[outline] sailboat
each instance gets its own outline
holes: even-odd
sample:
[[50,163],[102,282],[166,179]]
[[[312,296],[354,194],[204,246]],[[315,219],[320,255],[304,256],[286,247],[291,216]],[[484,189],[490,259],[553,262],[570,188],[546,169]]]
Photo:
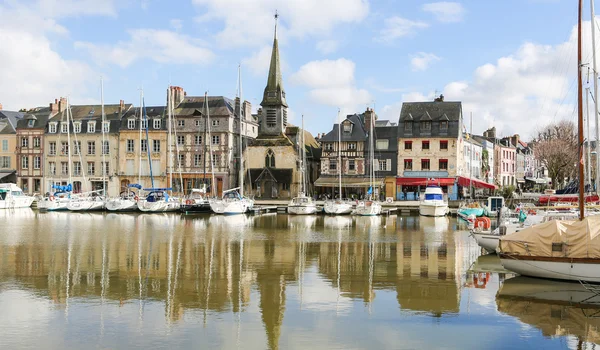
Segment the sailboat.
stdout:
[[[579,220],[555,220],[530,227],[501,238],[499,244],[499,253],[501,263],[505,269],[527,276],[574,281],[600,283],[600,216],[596,215],[585,217],[585,199],[583,158],[584,154],[583,141],[583,109],[581,64],[582,60],[582,0],[579,0],[578,27],[578,70],[578,132],[580,148],[579,155],[581,160],[578,165],[579,175]],[[593,0],[592,2],[592,19],[593,15]]]
[[[170,196],[168,192],[172,190],[170,187],[166,188],[155,188],[152,167],[152,161],[149,144],[148,124],[148,120],[145,108],[145,104],[143,102],[142,111],[145,122],[146,128],[147,153],[152,187],[144,189],[143,190],[148,193],[144,198],[140,198],[137,202],[138,209],[143,212],[163,212],[176,211],[180,209],[180,201]],[[171,103],[170,88],[169,91],[168,105],[169,111],[169,132],[170,134],[171,123],[170,114]],[[168,151],[171,152],[170,146]]]
[[[53,184],[52,189],[54,192],[38,201],[38,209],[44,211],[61,211],[68,210],[68,204],[71,200],[72,189],[71,154],[71,148],[70,146],[66,149],[68,157],[68,169],[69,181],[67,185],[61,185]],[[67,98],[67,105],[65,110],[66,120],[68,126],[67,131],[67,144],[71,146],[70,136],[71,122],[69,118],[70,110],[69,99]],[[63,121],[61,115],[61,124]]]
[[339,198],[337,199],[327,200],[324,205],[324,211],[328,214],[340,215],[341,214],[350,214],[353,209],[353,204],[348,199],[344,200],[342,196],[342,172],[341,149],[341,123],[339,122],[340,112],[338,109],[338,152],[337,150],[338,158],[338,172],[339,194]]
[[[106,173],[104,165],[102,168],[102,191],[91,191],[82,193],[76,198],[72,198],[66,207],[71,211],[90,211],[103,210],[105,209],[106,185]],[[104,126],[106,117],[104,108],[103,89],[103,81],[101,78],[101,116],[102,148],[102,164],[106,164],[105,157],[106,153],[104,149],[105,145],[105,130]],[[81,151],[78,151],[80,163],[83,163]],[[77,134],[74,134],[76,143],[77,141]],[[85,184],[85,174],[83,174]]]
[[317,208],[316,204],[311,197],[307,196],[305,192],[306,190],[306,153],[304,139],[304,119],[302,115],[302,126],[300,138],[301,142],[300,147],[300,167],[301,181],[298,196],[295,197],[288,203],[287,210],[289,214],[302,215],[309,215],[317,212]]
[[243,196],[243,191],[244,187],[243,182],[243,172],[244,170],[242,152],[243,154],[242,143],[243,136],[242,135],[242,104],[241,73],[241,66],[238,67],[239,97],[239,107],[238,112],[239,124],[239,151],[240,167],[239,180],[241,186],[223,191],[223,197],[219,199],[213,199],[209,200],[210,206],[214,213],[219,214],[232,215],[245,213],[253,207],[254,203],[252,199]]
[[369,140],[369,156],[368,158],[370,162],[369,171],[370,188],[369,188],[366,199],[358,202],[356,208],[353,212],[353,214],[363,216],[373,216],[380,215],[382,210],[382,206],[380,202],[375,198],[374,191],[375,165],[374,148],[374,139],[373,124],[376,122],[372,119],[369,123],[369,128],[370,128],[368,136]]

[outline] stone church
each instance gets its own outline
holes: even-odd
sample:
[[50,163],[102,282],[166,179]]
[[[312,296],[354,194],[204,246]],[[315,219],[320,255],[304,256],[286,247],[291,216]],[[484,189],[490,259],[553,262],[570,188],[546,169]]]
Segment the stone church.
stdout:
[[320,161],[321,150],[319,145],[311,134],[299,127],[288,124],[287,116],[288,108],[280,66],[276,22],[273,46],[267,83],[258,112],[259,127],[256,139],[248,141],[248,145],[244,151],[244,158],[246,173],[244,193],[253,195],[257,198],[270,199],[270,198],[287,199],[297,196],[302,189],[302,176],[300,168],[301,151],[301,135],[304,135],[306,154],[306,184],[305,190],[307,195],[314,195],[313,185],[317,178]]

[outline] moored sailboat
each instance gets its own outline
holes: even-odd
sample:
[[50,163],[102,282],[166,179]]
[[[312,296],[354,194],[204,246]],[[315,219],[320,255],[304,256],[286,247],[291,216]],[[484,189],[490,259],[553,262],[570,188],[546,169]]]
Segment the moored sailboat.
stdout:
[[341,124],[339,120],[339,109],[338,111],[338,147],[337,151],[338,157],[338,171],[339,193],[339,198],[325,201],[324,205],[324,209],[325,213],[334,215],[349,214],[353,211],[353,203],[346,199],[343,199],[342,193],[342,172],[341,149]]
[[304,119],[302,115],[302,126],[300,138],[300,173],[301,175],[300,188],[297,196],[295,197],[288,203],[287,210],[289,214],[302,215],[309,215],[317,212],[317,208],[316,204],[312,198],[306,195],[306,174],[305,161],[306,163],[305,155],[304,132]]
[[369,173],[370,187],[367,193],[366,199],[358,202],[356,208],[353,212],[353,214],[363,216],[373,216],[380,215],[382,210],[382,205],[377,199],[374,192],[375,168],[374,145],[374,135],[373,128],[374,120],[371,120],[369,123],[370,130],[368,135],[369,141]]

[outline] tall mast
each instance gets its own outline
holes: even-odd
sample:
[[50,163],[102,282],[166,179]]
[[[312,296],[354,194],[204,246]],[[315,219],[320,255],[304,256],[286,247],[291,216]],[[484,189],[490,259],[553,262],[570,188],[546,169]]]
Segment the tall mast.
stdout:
[[341,151],[341,126],[342,128],[340,117],[340,110],[338,107],[338,117],[337,115],[338,123],[338,164],[339,172],[338,170],[339,176],[338,182],[339,186],[339,198],[341,201],[342,197],[342,172]]
[[369,137],[369,153],[371,160],[370,172],[369,172],[371,191],[371,199],[375,198],[374,193],[375,195],[374,180],[375,167],[374,146],[374,137],[373,133],[374,115],[374,111],[372,111],[373,115],[370,119],[369,128],[370,126]]
[[[207,122],[207,118],[205,114],[202,115],[202,116],[204,120],[204,132],[202,145],[203,151],[202,159],[203,159],[203,187],[206,191],[206,157],[208,140],[207,133],[208,124]],[[205,99],[205,106],[204,104],[205,110],[207,109],[206,102],[206,97]],[[212,192],[212,187],[211,190]]]
[[469,174],[469,196],[472,200],[473,198],[472,177],[473,161],[473,143],[472,139],[473,129],[473,116],[471,111],[470,116],[470,132],[469,136],[470,150],[470,158],[469,167],[470,165]]
[[168,117],[167,115],[168,121],[167,119],[168,135],[167,145],[168,153],[168,169],[169,183],[167,187],[172,187],[173,183],[172,172],[173,168],[172,159],[172,121],[171,106],[172,100],[171,91],[171,86],[169,86],[167,93],[168,100],[167,101]]
[[211,193],[212,193],[214,197],[217,193],[215,187],[214,165],[213,161],[212,144],[211,125],[210,118],[210,111],[208,105],[207,92],[205,92],[205,106],[207,113],[208,134],[209,150],[211,177]]
[[[584,134],[583,127],[583,110],[582,87],[582,77],[581,73],[582,55],[582,14],[583,0],[579,0],[578,21],[577,57],[578,91],[578,130],[579,152],[579,160],[583,159],[583,138]],[[578,165],[579,175],[579,202],[580,220],[583,220],[585,215],[584,210],[584,169],[581,160]]]
[[596,129],[596,145],[595,149],[596,153],[596,178],[595,176],[596,192],[599,192],[600,180],[600,135],[599,117],[598,106],[598,75],[596,53],[595,33],[596,29],[596,25],[594,7],[594,0],[590,0],[591,14],[592,43],[593,63],[594,94],[594,117]]
[[101,76],[101,121],[102,141],[102,145],[101,149],[102,157],[102,179],[103,195],[106,196],[106,167],[105,148],[104,150],[106,140],[105,139],[105,133],[104,129],[105,119],[104,100],[103,95],[103,79]]
[[243,198],[244,190],[244,175],[243,162],[242,137],[243,139],[242,132],[242,106],[243,102],[242,95],[241,67],[240,64],[238,67],[239,97],[239,110],[238,114],[239,120],[239,184],[240,188],[239,193]]
[[306,176],[305,171],[306,173],[305,156],[304,134],[304,117],[302,114],[302,126],[300,138],[301,142],[301,147],[300,151],[302,166],[301,172],[302,178],[301,177],[302,183],[302,193],[305,197],[306,195]]
[[[586,161],[585,165],[586,173],[586,180],[584,183],[592,184],[591,169],[592,166],[591,161],[591,156],[590,151],[591,153],[590,132],[590,119],[589,96],[589,86],[586,86],[585,92],[586,98],[585,97],[586,114],[585,118],[586,124],[586,138],[588,147],[584,150],[586,154]],[[589,81],[589,72],[588,74],[588,83]]]
[[[70,113],[70,104],[68,96],[67,99],[67,106],[66,110],[67,120],[67,142],[68,168],[69,184],[72,184],[72,164],[71,149],[70,130],[70,126],[71,122],[69,117]],[[72,115],[71,118],[72,120]]]
[[143,93],[143,89],[140,89],[140,94],[139,115],[139,148],[138,155],[139,159],[138,182],[141,186],[141,180],[142,160],[141,153],[142,149],[141,144],[142,146],[142,105]]
[[146,113],[144,100],[142,100],[142,111],[146,126],[145,131],[146,135],[147,153],[148,160],[149,166],[149,173],[151,181],[151,187],[154,188],[154,181],[153,176],[152,161],[150,148],[149,139],[149,133],[148,128],[149,128],[147,115]]

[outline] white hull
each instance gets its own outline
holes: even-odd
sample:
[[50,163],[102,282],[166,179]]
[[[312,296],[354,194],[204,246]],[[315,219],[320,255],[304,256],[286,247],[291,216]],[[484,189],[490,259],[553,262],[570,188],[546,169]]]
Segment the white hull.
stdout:
[[289,214],[298,215],[309,215],[317,213],[317,209],[316,205],[312,204],[307,204],[309,205],[288,205],[287,209]]
[[245,199],[239,200],[224,200],[209,200],[210,206],[212,211],[216,214],[230,215],[243,214],[247,212],[251,203]]
[[155,202],[149,202],[145,200],[139,200],[137,204],[139,210],[143,212],[165,212],[178,211],[180,208],[180,204],[178,201],[170,199],[172,200],[166,201],[163,200]]
[[500,236],[488,233],[481,233],[473,232],[472,234],[479,246],[483,248],[490,253],[495,253],[499,245],[499,240]]
[[525,276],[574,281],[584,281],[596,283],[600,283],[600,263],[583,263],[568,261],[563,262],[528,260],[518,260],[507,257],[503,257],[499,260],[504,268],[511,271]]
[[106,204],[106,209],[109,211],[136,211],[138,210],[138,206],[136,201],[131,199],[127,199],[120,198],[116,199],[113,199],[109,200]]
[[324,208],[325,213],[333,215],[340,215],[349,214],[352,212],[353,208],[352,204],[347,202],[329,202],[329,201],[325,203]]
[[52,200],[48,198],[43,198],[42,200],[38,201],[38,209],[40,210],[53,211],[64,211],[68,210],[68,204],[71,200],[68,198],[56,198]]
[[361,216],[376,216],[381,214],[382,208],[381,204],[373,201],[374,202],[367,203],[363,202],[359,202],[359,203],[356,208],[353,212],[353,214]]
[[5,200],[0,200],[0,209],[4,209],[25,208],[29,208],[33,202],[34,198],[29,196],[17,196],[19,197],[13,196],[15,197],[9,197]]
[[441,217],[447,215],[449,211],[447,203],[433,203],[425,201],[421,201],[419,208],[419,214],[423,216]]
[[67,204],[67,209],[71,211],[87,211],[104,210],[105,204],[103,199],[73,199]]

